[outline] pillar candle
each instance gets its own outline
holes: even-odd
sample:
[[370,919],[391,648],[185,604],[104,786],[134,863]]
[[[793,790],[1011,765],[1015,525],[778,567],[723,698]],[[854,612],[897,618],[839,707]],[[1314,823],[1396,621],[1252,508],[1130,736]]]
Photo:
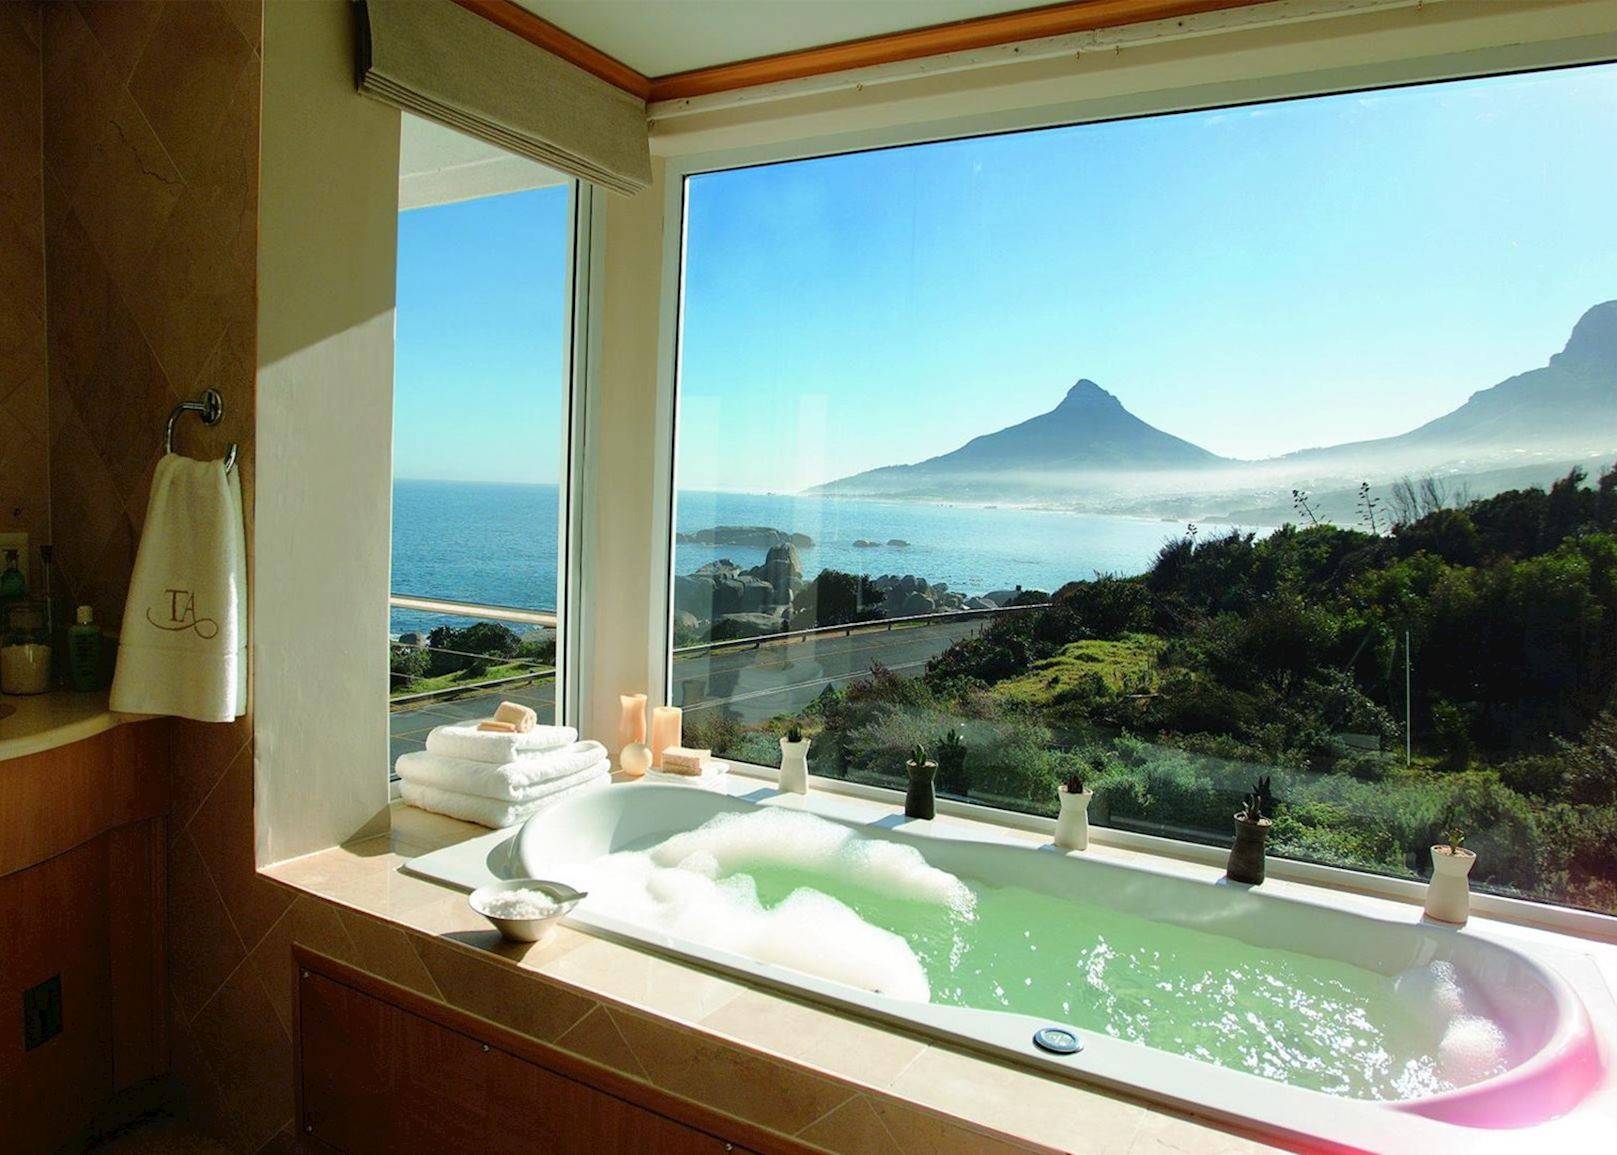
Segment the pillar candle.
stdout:
[[657,706],[652,713],[652,748],[655,766],[660,769],[663,764],[663,752],[668,748],[682,745],[682,712],[680,708],[671,706]]
[[620,721],[618,735],[618,748],[633,744],[644,743],[646,739],[646,713],[647,695],[643,693],[620,695]]

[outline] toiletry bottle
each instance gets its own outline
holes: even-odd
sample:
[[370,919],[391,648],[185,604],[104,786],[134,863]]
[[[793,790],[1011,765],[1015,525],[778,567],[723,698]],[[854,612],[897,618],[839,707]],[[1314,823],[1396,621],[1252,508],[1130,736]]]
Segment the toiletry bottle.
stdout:
[[0,574],[0,600],[9,600],[28,596],[26,579],[19,568],[19,555],[17,549],[6,549],[6,567]]
[[93,609],[90,605],[80,605],[76,612],[76,622],[68,631],[68,654],[71,685],[73,689],[82,691],[96,688],[100,673],[101,635],[99,627],[94,624]]

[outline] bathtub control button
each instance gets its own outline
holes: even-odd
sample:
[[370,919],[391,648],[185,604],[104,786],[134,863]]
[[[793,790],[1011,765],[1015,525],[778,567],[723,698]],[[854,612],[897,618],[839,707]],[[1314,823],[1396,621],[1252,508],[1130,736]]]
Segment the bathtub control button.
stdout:
[[1083,1045],[1080,1039],[1071,1031],[1058,1027],[1044,1027],[1034,1033],[1033,1042],[1040,1049],[1054,1054],[1067,1055],[1079,1052]]

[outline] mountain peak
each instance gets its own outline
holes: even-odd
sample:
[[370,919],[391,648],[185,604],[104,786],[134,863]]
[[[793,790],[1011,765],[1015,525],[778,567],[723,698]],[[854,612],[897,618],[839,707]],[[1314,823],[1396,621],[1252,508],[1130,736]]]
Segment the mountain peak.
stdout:
[[1578,320],[1562,352],[1552,357],[1551,364],[1567,367],[1584,366],[1617,370],[1617,300],[1611,300],[1592,307]]
[[1069,390],[1063,399],[1061,406],[1080,404],[1092,405],[1106,403],[1121,408],[1121,402],[1114,396],[1091,380],[1084,378],[1078,380]]

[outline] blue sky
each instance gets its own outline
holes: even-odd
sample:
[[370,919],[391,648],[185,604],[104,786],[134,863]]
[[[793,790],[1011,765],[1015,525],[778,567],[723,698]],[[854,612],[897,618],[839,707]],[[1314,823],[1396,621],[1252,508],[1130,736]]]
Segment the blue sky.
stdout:
[[567,317],[569,189],[557,186],[400,213],[399,222],[395,355],[394,472],[396,477],[488,481],[554,482],[559,471],[561,382]]
[[[1143,419],[1222,454],[1249,458],[1403,431],[1455,407],[1474,391],[1545,362],[1588,306],[1617,296],[1617,66],[1598,67],[982,138],[699,176],[690,185],[682,359],[679,464],[681,487],[784,492],[881,464],[918,460],[1051,408],[1077,377],[1093,378]],[[486,202],[406,213],[401,219],[398,475],[552,481],[555,477],[565,207],[554,189],[523,206]],[[446,393],[508,418],[483,425],[443,418]],[[492,317],[465,304],[465,295],[500,305]]]

